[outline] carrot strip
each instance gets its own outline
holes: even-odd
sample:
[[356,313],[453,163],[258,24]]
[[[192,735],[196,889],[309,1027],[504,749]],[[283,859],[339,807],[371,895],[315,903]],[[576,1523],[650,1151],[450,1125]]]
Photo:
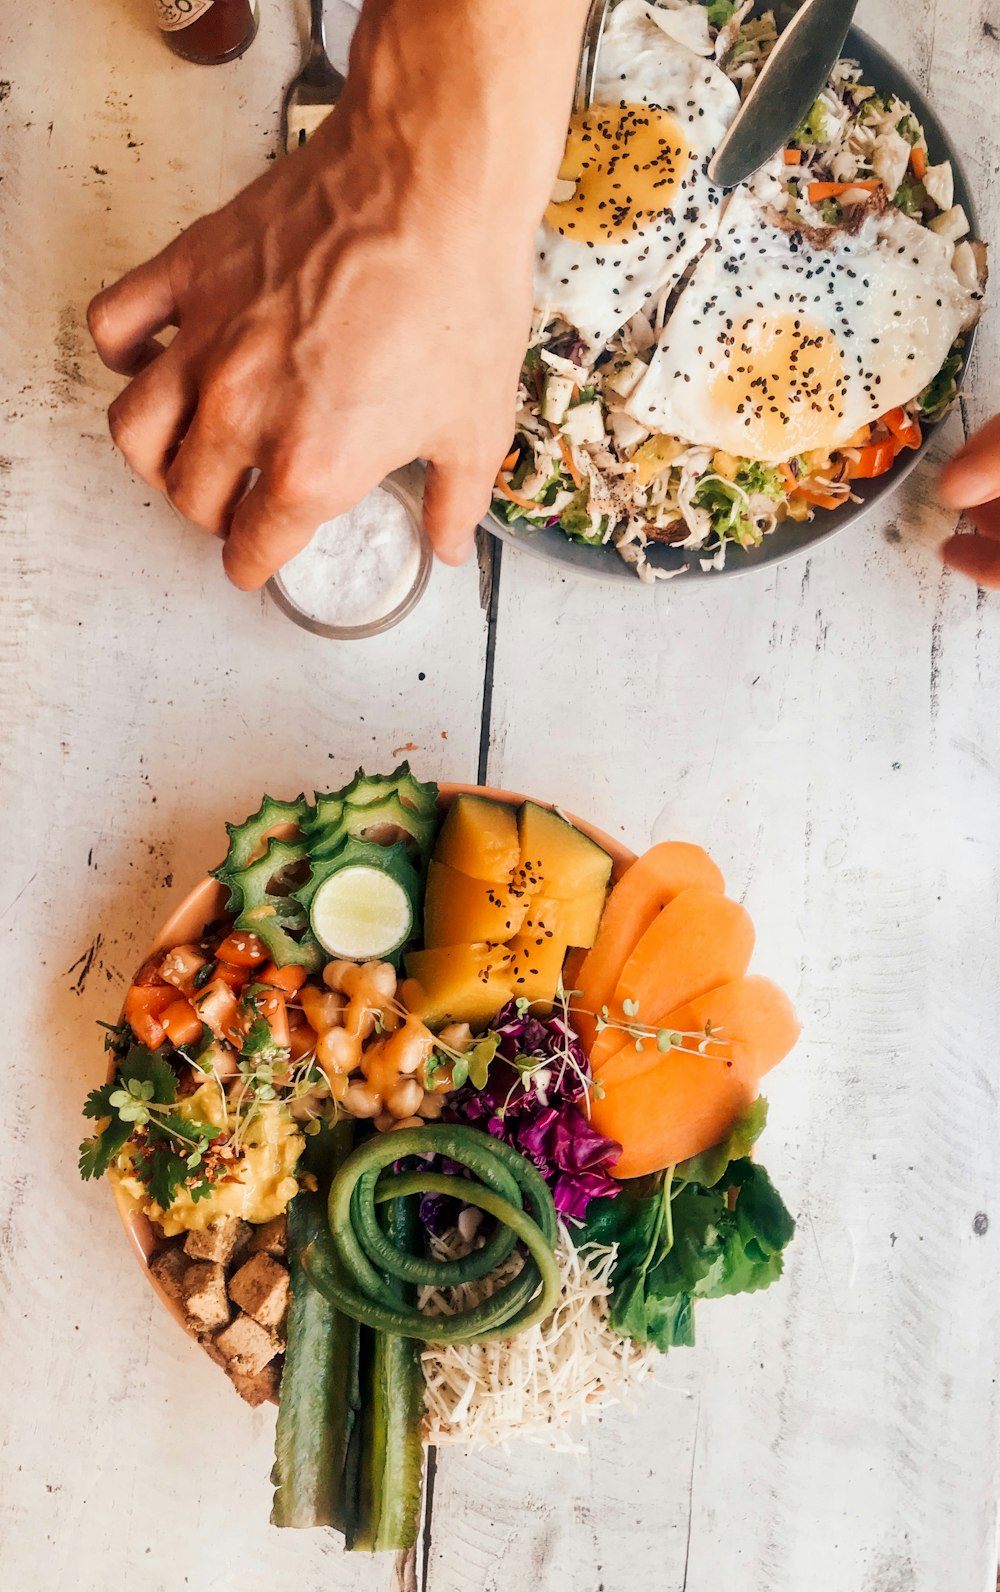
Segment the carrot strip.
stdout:
[[497,490],[504,496],[517,505],[535,512],[540,512],[542,505],[516,492],[506,484],[498,473],[495,485]]
[[515,446],[511,451],[504,459],[500,467],[501,471],[513,469],[517,462],[519,457],[519,451]]
[[828,509],[835,509],[840,507],[848,501],[846,495],[837,495],[804,485],[800,485],[795,494],[797,498],[811,505]]
[[891,439],[883,439],[860,448],[858,461],[848,463],[845,479],[850,480],[875,478],[887,472],[892,466],[897,454],[896,446]]
[[802,150],[789,147],[784,149],[784,164],[787,166],[797,166],[801,164],[802,160]]
[[582,478],[575,464],[570,446],[562,434],[558,432],[557,439],[560,453],[573,482],[578,488],[582,486]]
[[780,469],[784,483],[790,492],[795,490],[798,483],[798,479],[788,463],[781,463]]
[[810,202],[815,205],[829,199],[837,198],[852,189],[861,189],[871,192],[882,186],[878,179],[849,182],[817,182],[810,184],[807,191]]
[[910,163],[917,180],[922,182],[927,170],[927,152],[922,146],[914,145],[910,155]]
[[922,440],[922,433],[919,421],[900,406],[882,417],[882,421],[898,444],[900,448],[918,449]]

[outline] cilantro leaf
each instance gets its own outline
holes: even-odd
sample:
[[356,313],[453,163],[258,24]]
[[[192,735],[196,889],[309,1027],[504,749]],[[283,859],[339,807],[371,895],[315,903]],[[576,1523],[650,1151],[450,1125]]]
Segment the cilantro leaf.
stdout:
[[80,1145],[78,1165],[81,1177],[87,1180],[105,1175],[135,1127],[146,1119],[145,1103],[151,1100],[171,1105],[176,1098],[176,1078],[170,1063],[143,1046],[134,1044],[120,1062],[116,1080],[90,1092],[84,1104],[83,1115],[90,1120],[110,1119],[100,1132]]
[[145,1158],[142,1177],[151,1197],[161,1209],[166,1210],[170,1207],[179,1188],[187,1176],[187,1167],[184,1159],[165,1145],[157,1148]]
[[166,1058],[142,1045],[132,1045],[119,1067],[118,1082],[127,1087],[133,1079],[141,1083],[148,1082],[153,1084],[152,1101],[161,1104],[172,1104],[176,1101],[177,1078],[172,1067]]

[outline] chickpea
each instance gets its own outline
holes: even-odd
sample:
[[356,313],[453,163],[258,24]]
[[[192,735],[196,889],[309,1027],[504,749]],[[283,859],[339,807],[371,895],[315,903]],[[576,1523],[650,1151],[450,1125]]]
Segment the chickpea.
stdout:
[[444,1101],[440,1094],[425,1091],[421,1103],[417,1109],[417,1114],[428,1120],[437,1120],[442,1116]]
[[318,1064],[326,1072],[349,1074],[357,1068],[361,1059],[361,1045],[359,1040],[351,1036],[344,1028],[332,1028],[323,1033],[317,1043],[316,1052]]
[[416,1127],[422,1127],[425,1125],[420,1117],[414,1116],[395,1121],[392,1127],[389,1131],[394,1131]]
[[323,980],[329,990],[345,995],[349,993],[345,981],[354,971],[356,964],[342,960],[335,960],[328,963],[323,972]]
[[331,991],[322,991],[305,984],[299,992],[301,1006],[307,1021],[317,1034],[321,1035],[341,1024],[346,1003],[346,998],[342,993]]
[[422,1102],[424,1091],[418,1079],[408,1077],[400,1080],[388,1095],[385,1104],[395,1118],[400,1119],[414,1116]]
[[348,1075],[335,1073],[327,1076],[329,1091],[332,1098],[337,1102],[342,1104],[350,1083]]
[[440,1030],[439,1037],[443,1045],[461,1054],[472,1048],[473,1037],[470,1025],[463,1022],[449,1024]]
[[344,1094],[342,1103],[346,1111],[356,1118],[376,1118],[382,1110],[382,1097],[365,1083],[350,1083]]

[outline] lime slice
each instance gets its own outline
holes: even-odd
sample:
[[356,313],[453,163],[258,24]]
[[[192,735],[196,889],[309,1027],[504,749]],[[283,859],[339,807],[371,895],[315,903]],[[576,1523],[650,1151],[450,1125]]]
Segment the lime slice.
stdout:
[[311,903],[310,920],[313,932],[324,948],[333,955],[356,961],[385,957],[395,951],[410,937],[413,926],[413,911],[407,892],[386,870],[357,864],[338,870],[320,885]]

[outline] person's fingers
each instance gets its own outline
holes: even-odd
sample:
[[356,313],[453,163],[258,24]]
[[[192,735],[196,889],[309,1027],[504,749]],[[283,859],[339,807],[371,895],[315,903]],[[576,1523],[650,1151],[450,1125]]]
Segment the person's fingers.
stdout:
[[974,580],[982,588],[1000,589],[1000,543],[977,534],[961,534],[949,538],[939,550],[945,565]]
[[940,475],[938,489],[943,502],[952,507],[963,508],[986,502],[1000,494],[1000,414],[974,435],[944,468]]
[[305,546],[321,523],[346,509],[348,503],[330,507],[314,498],[284,496],[269,487],[266,476],[262,475],[236,509],[225,544],[223,558],[225,571],[234,585],[243,590],[258,590],[285,563]]
[[460,565],[472,551],[476,526],[489,507],[493,482],[502,458],[501,453],[484,463],[432,461],[427,466],[423,510],[424,528],[438,557],[447,564]]
[[246,492],[252,472],[252,463],[246,447],[239,439],[222,436],[207,424],[200,407],[166,471],[166,493],[172,504],[185,519],[216,535],[222,535],[228,530],[236,508]]
[[154,258],[131,271],[110,287],[99,292],[91,301],[87,310],[88,325],[100,358],[111,369],[126,375],[132,374],[142,359],[146,345],[155,333],[177,322],[178,308],[171,278],[171,245]]
[[109,428],[114,442],[135,472],[149,485],[161,491],[166,489],[166,471],[194,413],[197,397],[194,380],[173,345],[134,378],[110,406],[108,413]]

